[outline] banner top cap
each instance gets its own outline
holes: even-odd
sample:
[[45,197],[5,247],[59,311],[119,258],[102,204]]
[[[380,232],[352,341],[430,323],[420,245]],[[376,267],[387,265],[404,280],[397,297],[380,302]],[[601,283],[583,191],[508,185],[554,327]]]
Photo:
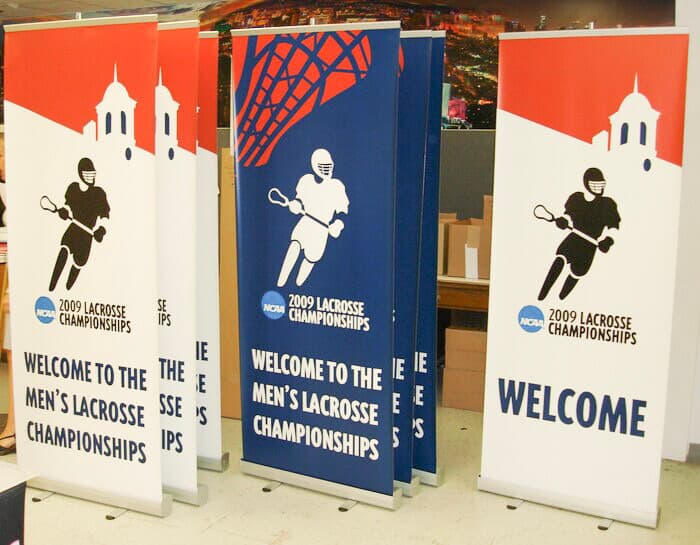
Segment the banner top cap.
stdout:
[[199,33],[199,37],[203,39],[218,38],[220,34],[216,31],[200,31]]
[[238,36],[276,34],[311,33],[316,32],[325,32],[355,30],[371,30],[394,29],[400,29],[400,21],[385,21],[381,22],[346,23],[313,25],[307,25],[280,27],[267,27],[244,29],[234,29],[230,31],[233,37]]
[[399,33],[401,38],[431,38],[433,35],[433,31],[429,30],[403,30]]
[[185,20],[183,21],[163,22],[158,24],[158,30],[173,30],[187,28],[199,28],[199,20]]
[[78,19],[73,19],[31,23],[11,24],[5,24],[3,27],[5,33],[25,31],[54,29],[86,26],[102,26],[139,23],[154,22],[158,22],[158,16],[154,14],[141,15]]
[[445,38],[446,36],[446,31],[444,30],[439,30],[435,31],[431,31],[431,34],[433,38]]
[[689,33],[688,29],[683,27],[643,27],[641,28],[620,28],[598,29],[567,30],[563,31],[537,31],[521,32],[499,33],[499,40],[511,40],[541,38],[552,38],[591,37],[623,36],[638,35],[680,35]]

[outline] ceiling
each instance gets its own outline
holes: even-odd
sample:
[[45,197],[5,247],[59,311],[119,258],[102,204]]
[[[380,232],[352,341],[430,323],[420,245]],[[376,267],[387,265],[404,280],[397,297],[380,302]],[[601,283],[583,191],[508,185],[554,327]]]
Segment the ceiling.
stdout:
[[133,9],[174,5],[174,0],[163,0],[159,1],[147,0],[64,0],[12,0],[8,1],[0,0],[0,19],[11,20],[16,18],[41,17],[69,14],[73,14],[77,12],[94,12],[108,10]]

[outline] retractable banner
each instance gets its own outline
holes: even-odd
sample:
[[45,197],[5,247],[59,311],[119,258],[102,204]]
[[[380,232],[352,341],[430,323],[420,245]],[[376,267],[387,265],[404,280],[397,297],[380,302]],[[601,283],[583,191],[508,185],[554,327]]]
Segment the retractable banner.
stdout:
[[219,233],[217,131],[218,31],[199,33],[199,78],[197,128],[198,140],[196,153],[197,161],[196,217],[197,227],[196,233],[197,330],[196,352],[197,364],[197,442],[198,464],[200,468],[223,471],[228,467],[228,453],[222,453],[219,307]]
[[[688,40],[687,31],[668,28],[501,35],[494,205],[495,209],[482,463],[479,489],[650,527],[656,527],[676,261]],[[547,70],[531,69],[547,58]]]
[[162,495],[158,398],[158,336],[153,305],[156,299],[156,198],[154,148],[154,89],[156,81],[157,24],[154,15],[7,26],[5,30],[5,118],[7,181],[10,202],[10,273],[18,461],[27,472],[38,476],[33,486],[156,514],[168,514],[171,498]]
[[158,297],[157,301],[160,361],[160,406],[162,433],[162,456],[163,488],[177,500],[198,505],[206,502],[206,487],[197,485],[197,390],[196,331],[197,322],[196,287],[197,254],[196,247],[197,160],[196,156],[199,41],[199,21],[158,24],[158,83],[155,89],[156,105],[156,166],[158,197]]
[[430,80],[431,31],[403,31],[400,40],[401,47],[398,110],[397,166],[395,226],[395,270],[394,385],[394,434],[395,480],[407,497],[417,492],[418,477],[413,477],[413,408],[414,380],[414,356],[416,349],[416,324],[417,318],[419,253],[425,155],[427,112]]
[[421,483],[436,486],[441,483],[441,473],[438,467],[437,454],[437,371],[436,363],[437,325],[437,234],[438,222],[442,84],[443,80],[445,31],[432,31],[430,82],[425,159],[425,169],[421,226],[417,335],[415,359],[414,426],[414,472],[420,479]]
[[401,494],[393,488],[394,469],[392,444],[393,248],[399,22],[390,22],[232,31],[232,53],[237,203],[243,445],[243,471],[389,508],[397,507]]

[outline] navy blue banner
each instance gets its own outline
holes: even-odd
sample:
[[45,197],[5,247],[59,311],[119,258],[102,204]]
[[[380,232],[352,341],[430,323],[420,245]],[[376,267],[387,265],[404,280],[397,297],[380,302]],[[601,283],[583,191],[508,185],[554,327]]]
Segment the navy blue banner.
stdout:
[[378,23],[315,28],[311,31],[268,29],[232,32],[232,57],[236,162],[243,453],[245,461],[388,495],[393,495],[392,400],[393,312],[393,247],[399,29],[397,24]]
[[423,207],[421,227],[421,253],[420,257],[417,344],[415,359],[414,436],[414,469],[434,475],[437,471],[437,435],[436,392],[437,388],[436,361],[437,281],[437,235],[439,208],[440,135],[441,127],[441,108],[445,39],[444,34],[432,37],[430,92],[428,116]]
[[429,92],[431,40],[430,33],[425,31],[401,33],[401,46],[398,117],[397,177],[396,187],[395,280],[394,427],[395,480],[410,484],[413,470],[413,426],[414,354],[416,350],[416,328],[418,297],[418,274],[421,212],[422,208],[427,110]]

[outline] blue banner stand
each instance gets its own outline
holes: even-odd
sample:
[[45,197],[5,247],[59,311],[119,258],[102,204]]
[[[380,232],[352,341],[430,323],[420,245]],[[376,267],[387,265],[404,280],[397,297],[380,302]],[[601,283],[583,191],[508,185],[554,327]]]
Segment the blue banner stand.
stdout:
[[425,170],[425,146],[431,78],[430,73],[432,32],[428,30],[402,31],[400,35],[403,63],[400,67],[399,85],[396,206],[395,213],[395,302],[394,357],[395,361],[394,392],[397,401],[394,411],[394,485],[401,488],[404,496],[413,497],[420,491],[420,478],[412,473],[414,454],[413,424],[415,380],[414,359],[418,313],[418,283],[422,211]]
[[[402,490],[394,486],[392,426],[393,283],[393,233],[399,21],[232,30],[236,165],[241,364],[243,458],[240,464],[241,473],[395,511],[401,504]],[[356,400],[375,406],[377,416],[358,423],[304,410],[305,399],[313,394]],[[280,355],[309,357],[322,369],[316,378],[298,373],[293,377],[261,361]],[[333,442],[324,447],[271,432],[273,423],[308,427],[315,434],[332,432]],[[362,302],[359,320],[339,320],[347,313],[326,305],[328,301]],[[351,363],[353,374],[336,379],[324,370]],[[307,237],[291,225],[313,226],[312,235],[324,225],[330,235]],[[267,399],[258,385],[285,393],[284,398]],[[290,275],[301,253],[292,250],[301,248],[304,257],[295,275]],[[303,218],[294,220],[294,204],[302,205]],[[256,420],[269,423],[267,432],[255,427]],[[339,240],[325,252],[327,236]],[[368,255],[372,257],[372,268],[360,264]],[[365,173],[352,165],[372,164]],[[317,316],[333,318],[327,323],[313,321]],[[384,162],[372,160],[371,154],[386,158]],[[329,214],[332,220],[319,220],[319,214]],[[265,217],[265,229],[256,228]]]
[[444,478],[444,470],[438,467],[437,454],[437,371],[436,366],[437,276],[437,230],[438,224],[441,115],[442,88],[446,31],[432,31],[432,38],[430,96],[429,96],[423,209],[420,258],[418,323],[416,357],[416,369],[420,356],[425,356],[426,373],[416,372],[416,386],[422,382],[425,409],[414,406],[414,418],[419,417],[424,419],[424,438],[414,441],[414,467],[413,474],[419,477],[421,483],[432,486],[440,486]]
[[240,468],[243,474],[259,477],[319,492],[344,499],[357,501],[357,502],[393,510],[399,509],[402,501],[402,492],[401,488],[396,488],[392,496],[371,491],[334,482],[307,476],[293,472],[282,470],[269,466],[241,460]]

